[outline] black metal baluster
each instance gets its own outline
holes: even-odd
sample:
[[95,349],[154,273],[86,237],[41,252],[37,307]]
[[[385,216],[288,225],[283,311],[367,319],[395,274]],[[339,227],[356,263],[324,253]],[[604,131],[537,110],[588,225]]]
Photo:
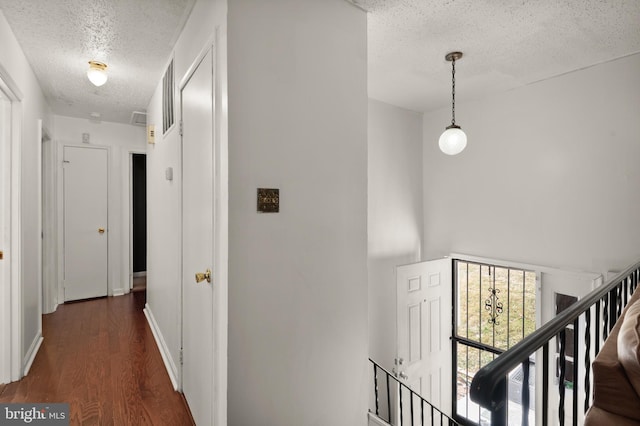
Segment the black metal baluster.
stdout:
[[390,396],[390,390],[389,379],[389,375],[390,374],[386,373],[386,382],[387,398],[388,418],[389,423],[391,423],[391,415]]
[[[614,323],[616,322],[618,318],[620,318],[622,311],[622,291],[623,293],[622,286],[622,282],[615,288],[617,289],[616,294],[616,304],[617,308],[615,320],[612,322]],[[613,327],[610,328],[613,329]]]
[[578,359],[579,331],[579,317],[574,320],[573,345],[573,408],[573,426],[578,426],[578,405],[579,383],[578,378],[579,370],[578,372],[579,363]]
[[623,288],[624,304],[623,306],[626,306],[628,302],[628,278],[625,278],[623,281]]
[[524,426],[529,426],[529,407],[530,403],[529,386],[529,361],[528,359],[522,363],[523,372],[522,393],[521,391],[522,399],[522,417],[521,424]]
[[543,388],[541,393],[543,397],[542,404],[542,422],[543,426],[546,426],[548,423],[548,407],[549,399],[548,401],[549,389],[549,346],[548,342],[543,345],[543,359],[542,364],[543,370],[542,374]]
[[431,426],[434,426],[434,408],[431,404]]
[[398,381],[399,397],[400,422],[400,426],[404,425],[403,424],[403,411],[402,392],[402,384],[399,382]]
[[411,420],[411,426],[415,425],[414,424],[414,392],[410,389],[409,388],[410,394],[410,400]]
[[600,318],[601,302],[597,301],[595,307],[596,305],[595,314],[595,319],[594,323],[595,327],[595,336],[594,340],[595,346],[595,353],[596,357],[599,352],[600,348]]
[[608,300],[609,302],[609,296],[605,296],[603,300],[603,336],[601,340],[606,341],[607,338],[609,333],[608,324],[610,313],[609,305]]
[[378,386],[377,367],[375,363],[373,364],[374,376],[374,383],[375,403],[375,412],[378,417],[379,415],[379,401]]
[[589,408],[590,404],[590,376],[591,364],[590,360],[591,338],[591,306],[585,312],[585,357],[584,361],[585,369],[585,378],[584,383],[585,389],[584,412],[586,413]]
[[565,382],[564,384],[565,376],[566,361],[565,352],[565,343],[566,331],[562,330],[560,333],[560,349],[559,360],[560,374],[558,386],[559,394],[559,405],[558,407],[559,425],[563,426],[565,421],[565,412],[564,408],[565,398]]
[[424,399],[421,399],[421,426],[424,426]]

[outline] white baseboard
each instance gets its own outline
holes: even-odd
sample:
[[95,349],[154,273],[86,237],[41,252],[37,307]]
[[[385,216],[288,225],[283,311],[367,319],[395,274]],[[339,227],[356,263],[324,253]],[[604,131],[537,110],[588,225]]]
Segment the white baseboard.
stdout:
[[145,307],[143,311],[146,317],[161,355],[167,372],[175,390],[179,391],[178,380],[178,371],[175,363],[172,358],[169,350],[164,339],[151,310],[148,304],[145,304]]
[[46,314],[54,313],[59,305],[58,303],[54,301],[52,305],[52,308],[48,311],[43,311],[42,313],[43,315]]
[[146,277],[147,273],[146,271],[140,271],[138,272],[133,272],[132,276],[135,277]]
[[373,413],[369,411],[368,414],[368,420],[369,418],[368,425],[371,426],[389,426],[389,423],[377,416]]
[[114,297],[119,296],[121,296],[125,294],[125,292],[123,288],[115,288],[117,289],[113,289],[113,295]]
[[24,362],[23,374],[25,377],[28,373],[34,361],[38,351],[43,341],[43,335],[39,332],[34,339],[25,357]]

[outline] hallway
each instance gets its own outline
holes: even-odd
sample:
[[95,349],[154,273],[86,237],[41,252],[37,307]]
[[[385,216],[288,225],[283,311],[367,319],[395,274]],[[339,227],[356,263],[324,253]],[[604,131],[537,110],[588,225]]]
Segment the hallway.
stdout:
[[43,316],[43,330],[44,340],[28,376],[22,380],[0,387],[0,402],[70,402],[71,425],[193,425],[190,414],[181,394],[174,391],[142,310],[145,303],[145,291],[139,291],[124,296],[103,298],[76,303],[60,305],[55,313]]

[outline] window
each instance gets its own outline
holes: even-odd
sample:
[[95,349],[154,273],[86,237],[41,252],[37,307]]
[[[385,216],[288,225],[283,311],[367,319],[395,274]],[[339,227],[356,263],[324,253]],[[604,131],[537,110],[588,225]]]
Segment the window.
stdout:
[[[477,371],[536,329],[536,272],[482,263],[454,260],[454,313],[455,317],[454,334],[454,368],[453,375],[455,379],[454,411],[458,419],[465,424],[474,424],[489,425],[491,414],[470,400],[469,389],[472,380]],[[521,417],[520,403],[523,375],[520,367],[512,372],[509,377],[509,417],[518,419],[515,423],[519,424]],[[531,360],[529,383],[532,388],[535,380],[534,359]],[[534,425],[533,411],[531,409],[531,420]],[[531,408],[535,407],[533,400],[529,402]],[[530,395],[535,394],[531,388]]]

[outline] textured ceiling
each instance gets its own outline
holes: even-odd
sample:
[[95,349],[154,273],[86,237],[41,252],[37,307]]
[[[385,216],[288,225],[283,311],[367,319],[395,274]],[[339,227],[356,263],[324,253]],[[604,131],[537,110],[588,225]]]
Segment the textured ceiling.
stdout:
[[417,111],[428,111],[450,104],[451,76],[451,65],[444,60],[446,52],[461,50],[465,55],[456,65],[456,98],[460,100],[481,98],[495,92],[507,90],[625,56],[640,52],[640,0],[350,0],[355,4],[368,12],[368,77],[369,97]]
[[[162,75],[173,46],[196,0],[0,0],[0,7],[27,57],[54,112],[61,115],[89,118],[91,113],[99,113],[103,121],[130,123],[132,111],[144,111]],[[89,60],[97,60],[108,64],[108,82],[100,87],[93,86],[86,77]]]
[[[427,111],[446,106],[450,103],[450,65],[443,56],[451,50],[462,50],[465,56],[457,64],[457,100],[475,99],[635,53],[640,52],[640,0],[348,0],[368,12],[369,96],[375,99],[417,111]],[[144,111],[162,73],[170,52],[195,0],[0,0],[0,6],[27,56],[55,113],[63,115],[89,118],[92,112],[100,112],[102,120],[129,123],[132,111]],[[93,59],[106,62],[109,67],[109,80],[104,86],[96,88],[86,78],[87,62]]]

